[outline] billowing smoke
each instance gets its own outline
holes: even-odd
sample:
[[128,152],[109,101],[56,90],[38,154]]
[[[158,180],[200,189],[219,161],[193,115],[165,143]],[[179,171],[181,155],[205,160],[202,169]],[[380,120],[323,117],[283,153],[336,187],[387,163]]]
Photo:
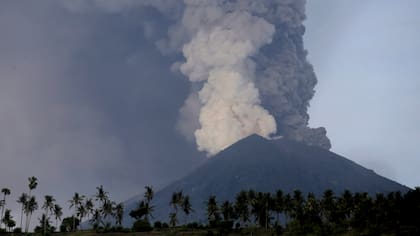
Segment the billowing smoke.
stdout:
[[195,85],[181,112],[178,128],[190,139],[194,137],[199,149],[214,154],[244,137],[254,133],[267,137],[275,133],[284,137],[327,149],[331,147],[324,128],[308,128],[309,115],[307,111],[317,80],[311,65],[307,60],[302,38],[305,30],[302,23],[305,18],[305,0],[275,0],[257,1],[248,0],[234,1],[200,1],[186,0],[183,19],[169,31],[170,39],[168,45],[175,47],[179,44],[180,32],[191,39],[181,47],[186,60],[180,67],[181,72],[187,76]]
[[195,137],[199,150],[205,151],[212,155],[241,139],[255,133],[266,137],[276,132],[275,120],[260,104],[259,92],[254,83],[255,65],[251,58],[257,53],[260,47],[271,42],[275,27],[263,19],[252,15],[244,11],[238,11],[228,12],[215,2],[208,2],[187,1],[184,17],[196,16],[201,17],[200,22],[202,22],[193,34],[192,40],[183,46],[183,54],[187,61],[180,66],[181,72],[187,76],[192,83],[204,81],[204,85],[195,98],[199,99],[200,104],[199,119],[200,128],[195,131]]
[[308,128],[309,116],[307,112],[310,101],[314,95],[317,80],[311,64],[306,59],[307,53],[303,45],[305,10],[306,0],[186,0],[182,1],[164,0],[74,0],[70,6],[85,10],[94,7],[113,13],[136,7],[154,7],[171,21],[176,21],[169,27],[167,38],[155,39],[157,48],[164,54],[183,55],[183,60],[174,63],[172,69],[185,75],[191,83],[191,92],[181,109],[177,129],[188,139],[196,142],[198,149],[212,155],[241,139],[254,133],[267,137],[278,135],[314,146],[330,149],[331,145],[324,128]]

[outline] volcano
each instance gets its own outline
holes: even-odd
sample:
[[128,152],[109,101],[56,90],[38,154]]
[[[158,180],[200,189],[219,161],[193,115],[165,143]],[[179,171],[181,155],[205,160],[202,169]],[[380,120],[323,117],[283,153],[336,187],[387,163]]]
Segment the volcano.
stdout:
[[[346,190],[354,192],[366,192],[372,195],[378,193],[385,193],[393,191],[406,192],[409,188],[379,175],[374,172],[330,151],[316,147],[308,146],[301,143],[285,139],[268,140],[255,134],[240,141],[217,154],[196,170],[177,181],[156,192],[155,197],[152,203],[155,207],[153,220],[168,221],[168,215],[171,210],[169,204],[172,193],[178,191],[183,191],[184,195],[190,196],[194,212],[189,216],[189,220],[205,222],[205,203],[210,195],[216,195],[219,204],[226,200],[232,200],[239,191],[252,189],[265,192],[274,192],[279,189],[288,194],[297,189],[305,193],[311,192],[319,196],[326,190],[331,188],[337,195]],[[136,208],[139,200],[143,197],[139,196],[126,202],[126,215],[124,225],[131,226],[133,219],[128,216],[129,211]]]

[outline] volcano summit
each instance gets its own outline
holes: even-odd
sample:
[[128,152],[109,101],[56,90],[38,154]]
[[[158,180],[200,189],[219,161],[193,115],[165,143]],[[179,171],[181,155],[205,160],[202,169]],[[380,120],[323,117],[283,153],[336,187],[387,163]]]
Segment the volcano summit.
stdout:
[[[274,140],[269,140],[257,135],[251,135],[219,153],[197,169],[183,178],[169,185],[156,193],[153,203],[156,207],[154,213],[155,220],[162,220],[167,221],[170,210],[169,203],[172,193],[181,191],[190,197],[195,212],[191,214],[190,220],[202,220],[206,219],[204,211],[206,201],[210,195],[215,195],[219,201],[232,200],[239,191],[251,189],[264,192],[274,192],[279,189],[288,194],[297,189],[305,193],[311,192],[319,196],[326,190],[331,188],[337,195],[346,190],[354,192],[367,192],[372,195],[378,193],[385,193],[393,191],[399,191],[406,192],[409,188],[383,177],[370,170],[363,167],[354,162],[327,150],[317,147],[310,146],[282,138]],[[126,202],[127,212],[137,207],[138,201],[141,197],[137,197]],[[133,220],[127,215],[125,225],[129,226]]]

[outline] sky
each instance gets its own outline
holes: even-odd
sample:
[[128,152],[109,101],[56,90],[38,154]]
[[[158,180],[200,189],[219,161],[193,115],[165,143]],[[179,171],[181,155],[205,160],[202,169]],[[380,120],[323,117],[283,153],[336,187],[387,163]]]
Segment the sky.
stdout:
[[[144,185],[149,184],[159,188],[194,169],[205,160],[205,155],[196,151],[196,147],[176,131],[176,124],[179,110],[190,92],[190,85],[185,76],[172,70],[179,56],[167,55],[156,48],[156,41],[168,33],[165,27],[171,19],[163,18],[158,10],[148,7],[131,9],[128,5],[121,8],[109,5],[100,10],[85,9],[59,1],[25,1],[4,0],[0,4],[0,186],[12,189],[10,208],[18,212],[15,200],[27,187],[27,177],[34,175],[39,178],[39,186],[35,192],[40,200],[44,194],[52,194],[64,208],[74,192],[91,195],[95,192],[95,187],[102,184],[114,200],[123,201],[142,191]],[[386,0],[363,1],[308,0],[305,45],[318,78],[318,84],[310,109],[310,125],[326,127],[333,151],[372,169],[376,172],[411,187],[420,185],[420,175],[416,168],[420,163],[420,151],[416,148],[420,135],[420,84],[419,73],[420,33],[416,28],[420,25],[419,2],[415,0],[401,2]]]
[[[420,164],[420,152],[417,147],[420,139],[420,68],[419,64],[420,42],[420,17],[417,13],[420,3],[412,0],[402,2],[390,1],[342,1],[325,0],[321,1],[308,1],[305,42],[309,55],[309,59],[314,66],[319,81],[316,95],[312,101],[310,111],[311,118],[310,123],[315,126],[325,126],[332,141],[332,150],[369,168],[380,174],[411,187],[420,185],[420,175],[417,168]],[[328,11],[324,8],[328,4]]]

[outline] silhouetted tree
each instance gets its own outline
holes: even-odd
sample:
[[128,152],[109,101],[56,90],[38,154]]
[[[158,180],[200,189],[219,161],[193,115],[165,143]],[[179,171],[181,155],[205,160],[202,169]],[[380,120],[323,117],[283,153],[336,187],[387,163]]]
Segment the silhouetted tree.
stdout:
[[[6,188],[2,188],[1,191],[3,194],[3,198],[1,205],[2,210],[1,211],[1,215],[0,219],[3,219],[4,215],[4,211],[6,206],[6,197],[8,194],[9,196],[11,192],[10,189]],[[5,222],[5,226],[7,227],[7,225]],[[1,227],[1,223],[3,223],[2,221],[0,224]]]
[[239,219],[242,223],[242,224],[246,224],[249,220],[249,210],[248,199],[248,195],[246,191],[241,191],[236,195],[234,208],[237,215],[238,215]]
[[28,195],[26,193],[22,193],[20,197],[18,198],[17,203],[20,203],[21,205],[21,210],[20,225],[21,230],[23,225],[23,220],[24,210],[28,200]]
[[80,205],[81,205],[84,198],[84,196],[79,194],[80,193],[75,192],[71,200],[69,200],[70,204],[70,206],[69,208],[74,210],[73,213],[73,225],[72,229],[75,230],[77,229],[76,224],[76,220],[75,220],[77,215],[77,211],[78,211]]
[[58,226],[58,221],[61,220],[62,214],[63,216],[62,207],[60,205],[56,204],[54,206],[53,212],[56,222],[56,230]]
[[50,195],[46,195],[45,198],[44,203],[42,207],[45,211],[44,216],[46,220],[43,221],[44,223],[43,227],[44,231],[44,235],[46,234],[47,230],[47,223],[49,219],[48,215],[51,211],[52,214],[54,211],[54,205],[55,199]]

